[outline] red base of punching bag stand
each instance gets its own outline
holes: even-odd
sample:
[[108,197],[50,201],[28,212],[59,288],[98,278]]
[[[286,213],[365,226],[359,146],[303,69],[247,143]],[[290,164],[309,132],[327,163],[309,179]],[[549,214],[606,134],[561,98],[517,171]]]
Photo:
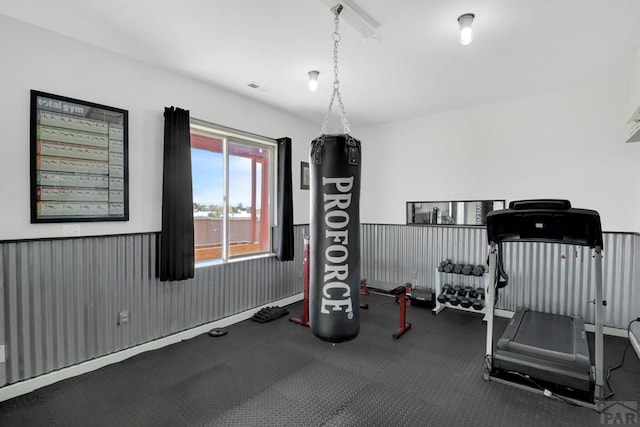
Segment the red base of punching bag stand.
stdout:
[[303,258],[303,269],[304,285],[303,310],[302,317],[292,317],[288,319],[292,322],[309,328],[309,280],[309,240],[305,237],[304,241]]
[[[406,307],[410,305],[410,301],[406,296],[407,292],[411,292],[412,286],[408,283],[403,286],[398,286],[388,283],[377,283],[367,284],[366,279],[362,279],[360,289],[362,295],[374,294],[395,297],[399,305],[399,328],[392,334],[393,338],[398,339],[411,328],[411,323],[406,321]],[[305,238],[304,242],[303,261],[304,295],[303,300],[303,312],[301,317],[292,317],[288,319],[292,322],[309,328],[309,241]],[[368,309],[368,304],[361,304],[360,307],[364,309]]]

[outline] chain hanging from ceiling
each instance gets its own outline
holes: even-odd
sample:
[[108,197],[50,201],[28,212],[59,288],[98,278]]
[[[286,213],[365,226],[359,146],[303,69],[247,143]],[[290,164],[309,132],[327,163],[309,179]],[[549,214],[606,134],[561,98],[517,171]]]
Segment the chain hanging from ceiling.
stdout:
[[340,83],[338,77],[339,70],[338,67],[338,49],[341,38],[339,31],[339,16],[344,7],[339,4],[333,10],[335,15],[334,20],[335,27],[332,35],[333,43],[333,53],[334,75],[333,90],[327,113],[322,126],[322,134],[326,134],[326,130],[335,99],[337,98],[339,107],[341,120],[345,134],[350,134],[350,125],[345,112],[340,92]]
[[[359,233],[360,225],[361,145],[360,141],[349,135],[350,129],[341,98],[338,75],[339,17],[343,5],[338,5],[332,11],[335,15],[334,21],[333,44],[334,80],[331,101],[322,128],[322,135],[312,141],[309,158],[310,204],[308,271],[309,328],[314,335],[324,341],[334,344],[351,340],[358,336],[360,319],[360,280],[359,267],[361,251]],[[337,97],[345,134],[326,135],[326,130],[333,103]],[[334,280],[337,276],[325,273],[329,269],[339,271],[339,279]]]

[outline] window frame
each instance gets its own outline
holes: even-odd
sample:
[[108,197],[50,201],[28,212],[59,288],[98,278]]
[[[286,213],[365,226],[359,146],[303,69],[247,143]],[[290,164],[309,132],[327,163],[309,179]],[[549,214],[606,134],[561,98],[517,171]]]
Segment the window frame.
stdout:
[[[278,142],[274,139],[190,117],[190,133],[200,133],[222,140],[223,170],[223,212],[222,221],[223,225],[222,248],[222,254],[220,258],[213,258],[194,261],[196,268],[214,264],[221,264],[235,262],[249,259],[275,256],[273,249],[273,229],[277,224],[277,179],[278,163],[277,154]],[[229,238],[229,228],[230,224],[229,207],[229,146],[233,143],[263,149],[268,149],[270,153],[270,159],[268,167],[268,190],[266,195],[260,195],[268,198],[267,221],[266,231],[267,235],[267,249],[261,251],[231,255],[229,249],[230,245]],[[198,248],[194,245],[194,249],[197,253]],[[261,208],[261,221],[263,213]]]

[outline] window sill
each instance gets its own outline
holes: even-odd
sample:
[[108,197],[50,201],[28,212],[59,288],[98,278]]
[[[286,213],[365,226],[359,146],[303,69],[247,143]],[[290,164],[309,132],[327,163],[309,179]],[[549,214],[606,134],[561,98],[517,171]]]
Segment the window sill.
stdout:
[[237,257],[231,258],[227,260],[220,259],[201,261],[195,262],[195,267],[196,269],[209,267],[219,265],[228,264],[246,261],[250,261],[259,259],[275,257],[277,255],[273,252],[268,252],[247,256]]

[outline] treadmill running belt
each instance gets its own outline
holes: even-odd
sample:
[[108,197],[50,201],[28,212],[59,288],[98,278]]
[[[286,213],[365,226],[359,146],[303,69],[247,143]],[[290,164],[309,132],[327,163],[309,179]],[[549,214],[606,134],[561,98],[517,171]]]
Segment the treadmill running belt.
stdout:
[[533,311],[521,308],[517,310],[502,336],[497,342],[494,357],[494,368],[506,371],[514,371],[566,387],[589,392],[593,384],[591,376],[591,365],[583,318],[557,315]]
[[555,316],[552,314],[527,310],[519,326],[516,334],[513,340],[521,344],[562,353],[574,355],[573,318],[566,316]]

